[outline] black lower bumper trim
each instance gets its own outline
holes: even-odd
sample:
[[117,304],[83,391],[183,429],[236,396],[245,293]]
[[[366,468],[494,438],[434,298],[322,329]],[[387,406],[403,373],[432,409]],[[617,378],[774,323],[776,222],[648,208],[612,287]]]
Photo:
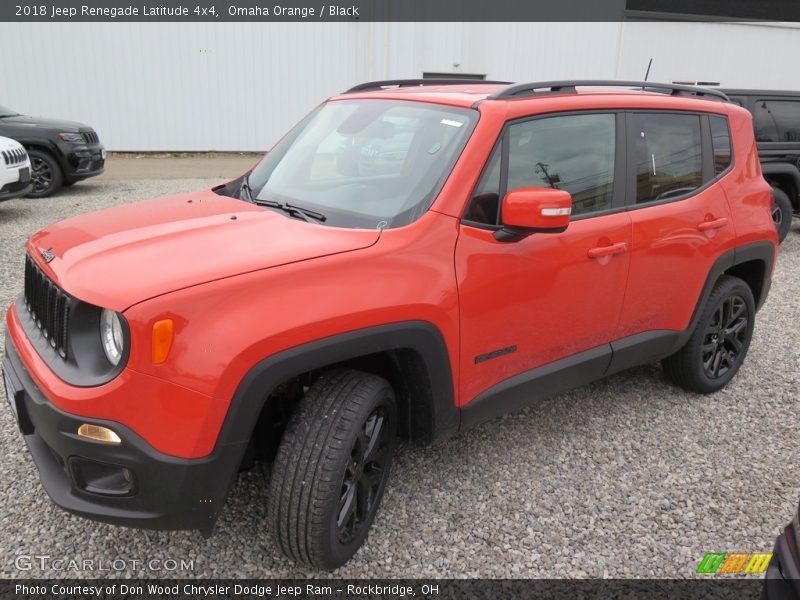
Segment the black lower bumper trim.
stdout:
[[[231,483],[238,471],[238,464],[244,449],[241,443],[229,444],[220,443],[210,456],[198,459],[182,459],[160,453],[130,429],[118,423],[73,416],[57,408],[45,398],[23,365],[11,341],[7,338],[3,367],[14,387],[18,414],[25,420],[24,437],[39,470],[42,485],[54,503],[73,514],[108,523],[142,528],[167,530],[194,529],[210,532],[223,507]],[[111,490],[106,493],[87,485],[71,466],[77,459],[103,465],[112,470],[116,467],[136,481],[131,493],[121,494]],[[115,445],[91,441],[77,436],[77,429],[83,423],[101,425],[114,430],[122,440],[122,444]]]
[[0,189],[0,201],[11,199],[21,196],[29,192],[32,186],[30,181],[20,181],[7,184]]

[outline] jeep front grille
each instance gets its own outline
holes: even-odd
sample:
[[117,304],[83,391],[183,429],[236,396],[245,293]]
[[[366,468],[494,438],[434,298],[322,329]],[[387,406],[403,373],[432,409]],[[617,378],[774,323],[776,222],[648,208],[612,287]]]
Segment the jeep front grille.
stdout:
[[26,308],[44,337],[63,359],[67,359],[67,348],[70,311],[70,297],[51,281],[36,264],[30,256],[26,255],[24,287],[24,293]]
[[19,149],[5,150],[0,153],[6,165],[12,166],[24,163],[27,159],[27,154],[23,148],[17,148]]
[[97,144],[99,141],[99,137],[97,133],[93,131],[88,132],[81,132],[81,134],[87,144]]

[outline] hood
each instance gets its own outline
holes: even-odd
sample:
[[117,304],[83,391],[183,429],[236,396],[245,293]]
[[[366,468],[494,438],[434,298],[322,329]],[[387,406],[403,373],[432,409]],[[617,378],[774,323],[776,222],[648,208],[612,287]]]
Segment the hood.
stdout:
[[[190,286],[244,273],[368,247],[374,244],[381,234],[377,231],[335,228],[305,222],[266,208],[206,191],[172,196],[130,204],[66,219],[36,233],[28,241],[28,251],[55,282],[71,295],[95,305],[120,311],[149,298]],[[51,262],[46,262],[41,253],[46,249]]]
[[0,151],[7,150],[17,150],[23,147],[16,141],[10,138],[4,137],[0,137]]
[[14,116],[0,118],[0,125],[10,125],[51,130],[58,130],[58,132],[77,132],[80,130],[89,130],[92,128],[81,123],[64,120],[36,117],[24,115],[16,115]]

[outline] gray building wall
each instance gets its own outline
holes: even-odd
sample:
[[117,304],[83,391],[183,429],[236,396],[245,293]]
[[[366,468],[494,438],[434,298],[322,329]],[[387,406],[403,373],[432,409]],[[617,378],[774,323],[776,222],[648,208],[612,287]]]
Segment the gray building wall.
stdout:
[[488,78],[521,81],[575,78],[643,78],[650,57],[654,58],[650,81],[719,81],[723,86],[800,89],[800,73],[793,64],[800,53],[800,30],[796,25],[629,21],[620,23],[154,23],[0,23],[0,104],[28,114],[79,120],[93,125],[110,151],[229,151],[262,150],[271,146],[290,126],[323,99],[362,81],[391,78],[418,78],[425,72],[485,74]]

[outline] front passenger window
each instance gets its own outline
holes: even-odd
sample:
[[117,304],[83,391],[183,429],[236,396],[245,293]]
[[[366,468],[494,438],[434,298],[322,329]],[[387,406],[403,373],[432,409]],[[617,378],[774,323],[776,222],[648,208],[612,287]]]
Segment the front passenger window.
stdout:
[[616,150],[616,115],[611,113],[551,116],[512,123],[506,130],[504,140],[508,146],[508,159],[502,160],[502,145],[499,141],[485,168],[464,216],[465,221],[499,226],[498,212],[501,198],[509,191],[524,187],[549,187],[570,192],[573,200],[572,215],[586,214],[610,209],[612,204]]
[[515,124],[509,128],[508,191],[530,186],[557,188],[570,192],[573,200],[572,215],[578,215],[611,209],[613,191],[616,137],[616,118],[614,114],[581,114],[541,118]]

